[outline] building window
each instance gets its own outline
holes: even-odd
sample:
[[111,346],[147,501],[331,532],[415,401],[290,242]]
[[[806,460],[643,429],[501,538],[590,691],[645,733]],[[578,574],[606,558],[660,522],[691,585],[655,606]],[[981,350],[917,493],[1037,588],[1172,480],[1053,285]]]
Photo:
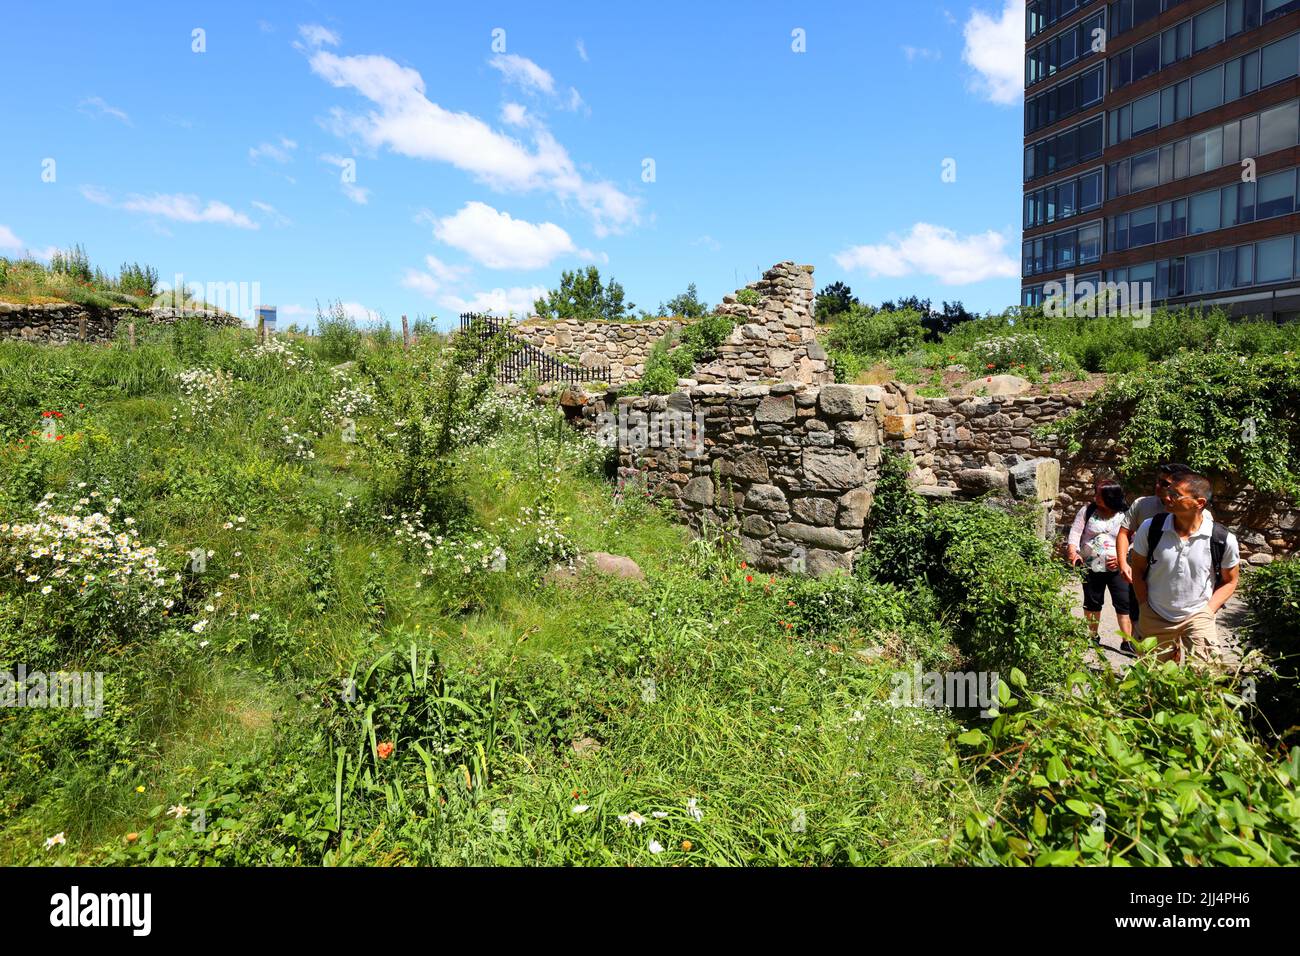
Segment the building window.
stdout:
[[1256,285],[1289,280],[1293,274],[1293,237],[1285,236],[1256,243],[1255,263]]

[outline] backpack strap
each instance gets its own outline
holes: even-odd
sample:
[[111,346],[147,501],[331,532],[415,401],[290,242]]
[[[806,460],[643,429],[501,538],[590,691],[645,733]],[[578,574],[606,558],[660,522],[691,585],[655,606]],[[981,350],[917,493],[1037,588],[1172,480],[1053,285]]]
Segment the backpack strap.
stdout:
[[1221,565],[1226,553],[1228,533],[1227,526],[1217,521],[1213,525],[1210,548],[1212,560],[1215,589],[1221,587],[1223,582]]
[[1097,506],[1095,502],[1089,502],[1085,510],[1085,525],[1091,520],[1097,510]]
[[1144,579],[1148,577],[1151,569],[1156,560],[1156,551],[1163,534],[1169,515],[1165,513],[1156,516],[1151,519],[1147,538],[1147,564]]

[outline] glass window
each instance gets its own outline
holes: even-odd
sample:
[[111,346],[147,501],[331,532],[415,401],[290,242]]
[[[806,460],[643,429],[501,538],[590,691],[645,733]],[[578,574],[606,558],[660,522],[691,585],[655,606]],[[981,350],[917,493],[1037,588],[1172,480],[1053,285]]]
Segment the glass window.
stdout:
[[1158,164],[1159,150],[1153,150],[1132,158],[1130,173],[1131,191],[1135,192],[1156,186],[1158,182]]
[[1240,121],[1234,121],[1223,126],[1223,165],[1230,165],[1239,162],[1240,158],[1239,146],[1240,142]]
[[1152,244],[1156,241],[1156,229],[1157,207],[1152,206],[1131,213],[1129,227],[1129,241],[1130,247],[1134,247]]
[[1223,68],[1221,65],[1192,78],[1191,107],[1192,114],[1197,114],[1222,105],[1223,101]]
[[1156,72],[1160,67],[1160,37],[1156,35],[1135,45],[1132,50],[1132,74],[1131,81],[1135,82]]
[[1155,264],[1153,262],[1140,265],[1135,265],[1129,268],[1129,282],[1134,283],[1150,283],[1154,284],[1155,276]]
[[1100,156],[1104,147],[1104,128],[1102,119],[1100,116],[1086,124],[1078,129],[1079,137],[1078,162]]
[[1238,190],[1237,185],[1230,185],[1221,189],[1221,214],[1220,219],[1222,229],[1237,225],[1239,221],[1238,210]]
[[1160,101],[1161,125],[1166,126],[1170,125],[1176,120],[1175,103],[1175,89],[1172,87],[1167,87],[1160,91]]
[[1264,87],[1296,75],[1300,62],[1300,34],[1296,34],[1265,47],[1262,52],[1260,86]]
[[1225,66],[1225,102],[1234,101],[1242,95],[1242,61],[1240,58],[1228,62]]
[[1158,93],[1154,93],[1132,103],[1132,116],[1131,127],[1132,135],[1137,135],[1159,126],[1159,110],[1160,98]]
[[1218,257],[1217,251],[1201,254],[1188,256],[1186,260],[1186,287],[1185,294],[1190,295],[1202,294],[1216,291],[1217,287]]
[[1204,172],[1218,169],[1222,164],[1222,128],[1216,128],[1191,138],[1191,175],[1197,175]]
[[1159,154],[1159,180],[1161,184],[1168,183],[1173,180],[1173,162],[1174,150],[1172,145],[1161,147]]
[[1240,154],[1242,158],[1255,156],[1259,154],[1258,141],[1258,130],[1259,122],[1257,114],[1241,119],[1241,143]]
[[1294,146],[1297,142],[1297,136],[1300,131],[1300,101],[1293,101],[1259,114],[1259,152],[1263,154]]
[[1120,214],[1111,219],[1111,246],[1114,251],[1125,251],[1128,247],[1128,214]]
[[1059,185],[1057,200],[1058,204],[1057,214],[1060,219],[1076,215],[1075,200],[1075,181],[1070,181]]
[[1243,95],[1255,92],[1259,89],[1259,71],[1260,55],[1257,50],[1241,58],[1242,91]]
[[1196,16],[1193,20],[1193,44],[1194,52],[1199,52],[1223,40],[1225,27],[1224,14],[1224,6],[1220,4]]
[[1181,140],[1174,144],[1174,173],[1175,179],[1185,178],[1189,175],[1190,165],[1190,140]]
[[1088,210],[1100,205],[1102,200],[1101,193],[1101,186],[1102,172],[1098,170],[1084,176],[1080,180],[1078,203],[1080,211]]
[[1256,284],[1262,284],[1288,280],[1292,277],[1293,261],[1293,237],[1285,236],[1256,243]]
[[1250,245],[1238,247],[1236,258],[1236,286],[1248,286],[1254,284],[1254,247]]
[[1227,0],[1227,17],[1226,32],[1228,36],[1234,36],[1244,30],[1243,18],[1243,0]]
[[1240,183],[1237,187],[1238,206],[1237,219],[1239,223],[1247,223],[1255,220],[1255,183]]
[[1203,193],[1190,197],[1189,204],[1189,232],[1193,235],[1214,230],[1219,228],[1220,203],[1218,189],[1210,192]]
[[1079,83],[1078,104],[1080,108],[1088,106],[1100,101],[1103,95],[1102,82],[1102,69],[1098,67],[1082,76]]
[[1295,207],[1295,170],[1288,170],[1262,177],[1256,183],[1256,219],[1264,219],[1291,213]]
[[1219,257],[1219,270],[1218,285],[1220,289],[1230,289],[1235,285],[1236,249],[1220,250]]
[[1101,255],[1101,246],[1102,228],[1100,222],[1087,226],[1081,227],[1078,231],[1078,262],[1086,263],[1099,260]]

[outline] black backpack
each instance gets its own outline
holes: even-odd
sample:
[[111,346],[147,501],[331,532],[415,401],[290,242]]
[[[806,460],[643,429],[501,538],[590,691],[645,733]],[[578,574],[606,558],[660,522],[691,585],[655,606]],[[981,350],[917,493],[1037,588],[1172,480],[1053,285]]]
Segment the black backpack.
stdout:
[[[1221,565],[1227,549],[1228,528],[1217,520],[1212,530],[1211,551],[1215,589],[1223,586]],[[1168,522],[1169,514],[1165,513],[1152,518],[1148,533],[1147,566],[1145,577],[1149,576],[1150,570],[1155,563],[1156,550]]]

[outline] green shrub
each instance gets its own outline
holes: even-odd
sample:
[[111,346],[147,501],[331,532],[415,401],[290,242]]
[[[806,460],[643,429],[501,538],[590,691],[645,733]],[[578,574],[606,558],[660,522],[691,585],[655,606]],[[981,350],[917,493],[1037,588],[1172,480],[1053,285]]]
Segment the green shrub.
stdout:
[[974,777],[995,789],[965,821],[959,851],[977,865],[1294,865],[1300,862],[1300,747],[1278,766],[1245,734],[1236,696],[1198,670],[1145,658],[1119,676],[1106,667],[1069,678],[1076,692],[1044,695],[1026,691],[1020,675],[1012,675],[1013,686],[990,730],[970,730],[958,739],[974,751],[967,759]]
[[678,379],[689,376],[696,366],[707,363],[715,358],[721,345],[731,334],[735,326],[734,320],[726,316],[711,315],[686,325],[679,334],[678,344],[674,345],[668,337],[661,338],[652,346],[641,380],[623,387],[623,394],[667,394],[675,390]]
[[336,364],[356,360],[362,347],[363,336],[356,323],[348,314],[340,301],[336,301],[323,311],[318,304],[316,324],[316,350],[322,361]]
[[1300,471],[1296,467],[1295,449],[1300,446],[1300,355],[1243,356],[1220,350],[1185,353],[1111,382],[1076,413],[1051,426],[1068,441],[1071,454],[1077,454],[1089,440],[1112,439],[1125,450],[1118,469],[1127,477],[1150,473],[1160,461],[1185,461],[1200,472],[1252,485],[1262,492],[1288,494],[1300,500]]
[[969,350],[973,369],[980,372],[1050,371],[1061,368],[1063,363],[1062,357],[1048,347],[1042,338],[1031,333],[1016,333],[1008,335],[989,337],[973,344]]
[[892,311],[881,311],[861,304],[852,306],[838,317],[828,334],[827,341],[830,348],[866,358],[873,358],[905,354],[919,347],[924,339],[925,332],[920,313],[912,310]]
[[740,289],[736,294],[736,299],[740,304],[748,306],[756,306],[762,303],[762,295],[755,290],[750,288]]
[[874,498],[865,529],[865,546],[857,565],[857,572],[880,581],[904,587],[912,586],[926,578],[930,568],[930,552],[928,541],[931,532],[929,509],[923,500],[911,490],[909,479],[910,459],[887,449],[882,453]]
[[1254,697],[1261,713],[1264,732],[1286,743],[1300,738],[1300,558],[1290,557],[1251,570],[1244,578],[1245,597],[1251,613],[1251,638],[1264,654],[1268,664],[1267,672],[1260,674]]

